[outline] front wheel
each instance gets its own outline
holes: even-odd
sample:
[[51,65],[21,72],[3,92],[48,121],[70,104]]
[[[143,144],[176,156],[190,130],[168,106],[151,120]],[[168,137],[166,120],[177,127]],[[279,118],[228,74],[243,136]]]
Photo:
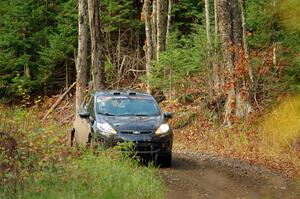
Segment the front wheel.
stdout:
[[172,163],[172,152],[170,152],[170,153],[166,155],[160,156],[160,164],[164,167],[171,167]]
[[90,133],[89,136],[87,146],[90,148],[95,149],[100,147],[101,148],[105,148],[105,141],[101,139],[98,139],[94,134]]

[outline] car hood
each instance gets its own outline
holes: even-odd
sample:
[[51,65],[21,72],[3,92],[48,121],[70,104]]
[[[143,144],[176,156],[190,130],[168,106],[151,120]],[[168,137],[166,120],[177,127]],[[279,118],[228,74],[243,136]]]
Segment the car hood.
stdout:
[[163,120],[163,117],[161,116],[121,116],[123,117],[117,116],[103,116],[100,118],[104,120],[114,127],[117,131],[128,130],[155,130],[159,127]]

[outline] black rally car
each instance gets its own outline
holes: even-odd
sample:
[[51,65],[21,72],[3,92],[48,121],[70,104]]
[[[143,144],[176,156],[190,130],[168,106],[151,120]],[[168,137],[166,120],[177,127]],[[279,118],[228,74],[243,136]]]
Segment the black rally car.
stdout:
[[136,153],[140,155],[157,155],[165,166],[170,166],[172,161],[172,153],[173,135],[172,130],[168,124],[168,119],[172,118],[172,113],[162,113],[158,104],[152,96],[146,93],[127,91],[105,91],[101,92],[95,92],[91,95],[83,106],[81,112],[77,115],[73,125],[73,129],[71,137],[71,142],[74,144],[78,144],[85,145],[92,142],[100,143],[109,147],[114,146],[119,142],[129,141],[134,143]]

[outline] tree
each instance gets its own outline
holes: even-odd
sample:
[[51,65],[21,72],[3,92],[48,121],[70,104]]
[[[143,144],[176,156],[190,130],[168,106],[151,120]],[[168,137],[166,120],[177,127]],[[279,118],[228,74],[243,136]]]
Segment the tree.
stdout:
[[[55,17],[55,27],[52,28],[47,36],[47,39],[49,43],[48,45],[44,45],[42,49],[39,53],[41,57],[41,60],[39,64],[39,78],[41,82],[40,87],[43,87],[39,90],[44,90],[44,94],[48,93],[50,95],[57,92],[64,84],[67,88],[72,83],[76,81],[76,72],[75,63],[76,61],[74,55],[77,50],[78,40],[78,21],[77,23],[78,13],[77,8],[78,0],[71,0],[66,2],[58,4],[59,9]],[[52,92],[48,92],[52,90],[51,88],[57,88]]]
[[251,106],[249,100],[249,94],[247,80],[248,68],[245,64],[245,53],[243,47],[243,42],[242,21],[241,12],[238,0],[218,0],[218,18],[220,35],[222,43],[222,49],[223,53],[224,65],[225,94],[226,98],[225,109],[225,122],[230,126],[235,119],[245,117],[251,110]]
[[94,90],[100,90],[105,88],[105,83],[104,66],[103,55],[102,51],[101,30],[101,25],[99,13],[100,8],[99,7],[99,1],[97,0],[88,0],[89,23],[90,28],[91,40],[91,58],[92,70],[93,84]]
[[[245,12],[245,0],[239,0],[241,12],[242,24],[243,41],[243,48],[246,60],[249,61],[249,54],[247,42],[246,37],[246,29]],[[254,80],[253,81],[253,76],[252,67],[250,67],[248,68],[249,72],[249,76],[252,83]]]
[[168,0],[168,7],[167,22],[167,26],[166,39],[166,43],[167,45],[167,41],[169,37],[171,23],[172,13],[172,7],[173,3],[172,1],[174,0]]
[[158,16],[157,11],[157,1],[159,0],[153,0],[152,5],[152,12],[151,16],[152,20],[150,21],[152,21],[151,26],[152,37],[153,51],[153,59],[157,60],[157,17],[158,19],[157,14]]
[[[146,71],[148,79],[151,75],[151,61],[159,62],[160,53],[166,50],[166,44],[168,17],[168,5],[167,1],[163,0],[153,0],[152,7],[152,14],[151,11],[151,2],[148,0],[144,1],[143,11],[145,23],[146,40],[146,44],[144,49],[146,56]],[[148,82],[148,92],[153,92]],[[155,93],[162,93],[156,89]]]
[[160,53],[166,50],[166,41],[167,27],[167,23],[168,15],[167,17],[168,9],[168,5],[166,0],[157,0],[157,32],[156,57],[158,63],[159,61]]
[[205,19],[206,29],[207,43],[209,54],[212,48],[211,36],[210,25],[211,27],[210,22],[210,15],[209,0],[205,0]]
[[210,16],[210,7],[209,0],[205,0],[205,22],[207,45],[207,59],[209,83],[210,91],[210,98],[212,98],[214,85],[214,81],[213,77],[215,73],[216,74],[217,71],[214,71],[212,66],[212,62],[211,58],[212,54],[212,47],[211,36],[211,32],[210,27],[211,29]]
[[50,2],[30,0],[26,1],[18,0],[1,0],[0,16],[1,14],[0,24],[0,96],[4,96],[8,98],[15,99],[16,96],[21,97],[25,94],[29,94],[41,90],[41,86],[46,78],[49,74],[45,69],[41,55],[43,48],[47,47],[49,42],[48,35],[52,29],[56,30],[56,15],[60,10],[60,6],[55,2]]
[[87,48],[88,40],[88,29],[87,22],[88,24],[87,11],[87,4],[86,0],[78,0],[78,51],[76,65],[77,74],[76,95],[76,113],[80,112],[80,107],[83,102],[87,87],[87,60],[88,52]]
[[[150,0],[144,0],[143,11],[145,23],[145,26],[146,40],[144,48],[146,60],[146,71],[147,79],[149,79],[151,74],[151,61],[153,58],[153,41],[152,37],[153,35],[151,29],[152,31],[151,15],[151,4]],[[151,90],[149,83],[148,81],[148,87],[147,89],[150,94]]]

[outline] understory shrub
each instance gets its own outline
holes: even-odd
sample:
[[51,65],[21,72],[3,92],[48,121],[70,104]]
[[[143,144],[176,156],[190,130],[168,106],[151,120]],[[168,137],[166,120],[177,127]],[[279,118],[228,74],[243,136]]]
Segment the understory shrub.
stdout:
[[38,112],[32,109],[16,108],[13,109],[5,107],[0,104],[0,132],[5,132],[9,137],[15,140],[16,144],[14,155],[6,156],[6,147],[0,147],[0,198],[26,198],[35,199],[78,198],[105,198],[109,199],[118,198],[163,198],[165,188],[156,168],[149,166],[142,166],[135,160],[120,152],[119,148],[110,150],[79,148],[71,148],[67,146],[67,128],[50,119],[45,122],[40,121]]

